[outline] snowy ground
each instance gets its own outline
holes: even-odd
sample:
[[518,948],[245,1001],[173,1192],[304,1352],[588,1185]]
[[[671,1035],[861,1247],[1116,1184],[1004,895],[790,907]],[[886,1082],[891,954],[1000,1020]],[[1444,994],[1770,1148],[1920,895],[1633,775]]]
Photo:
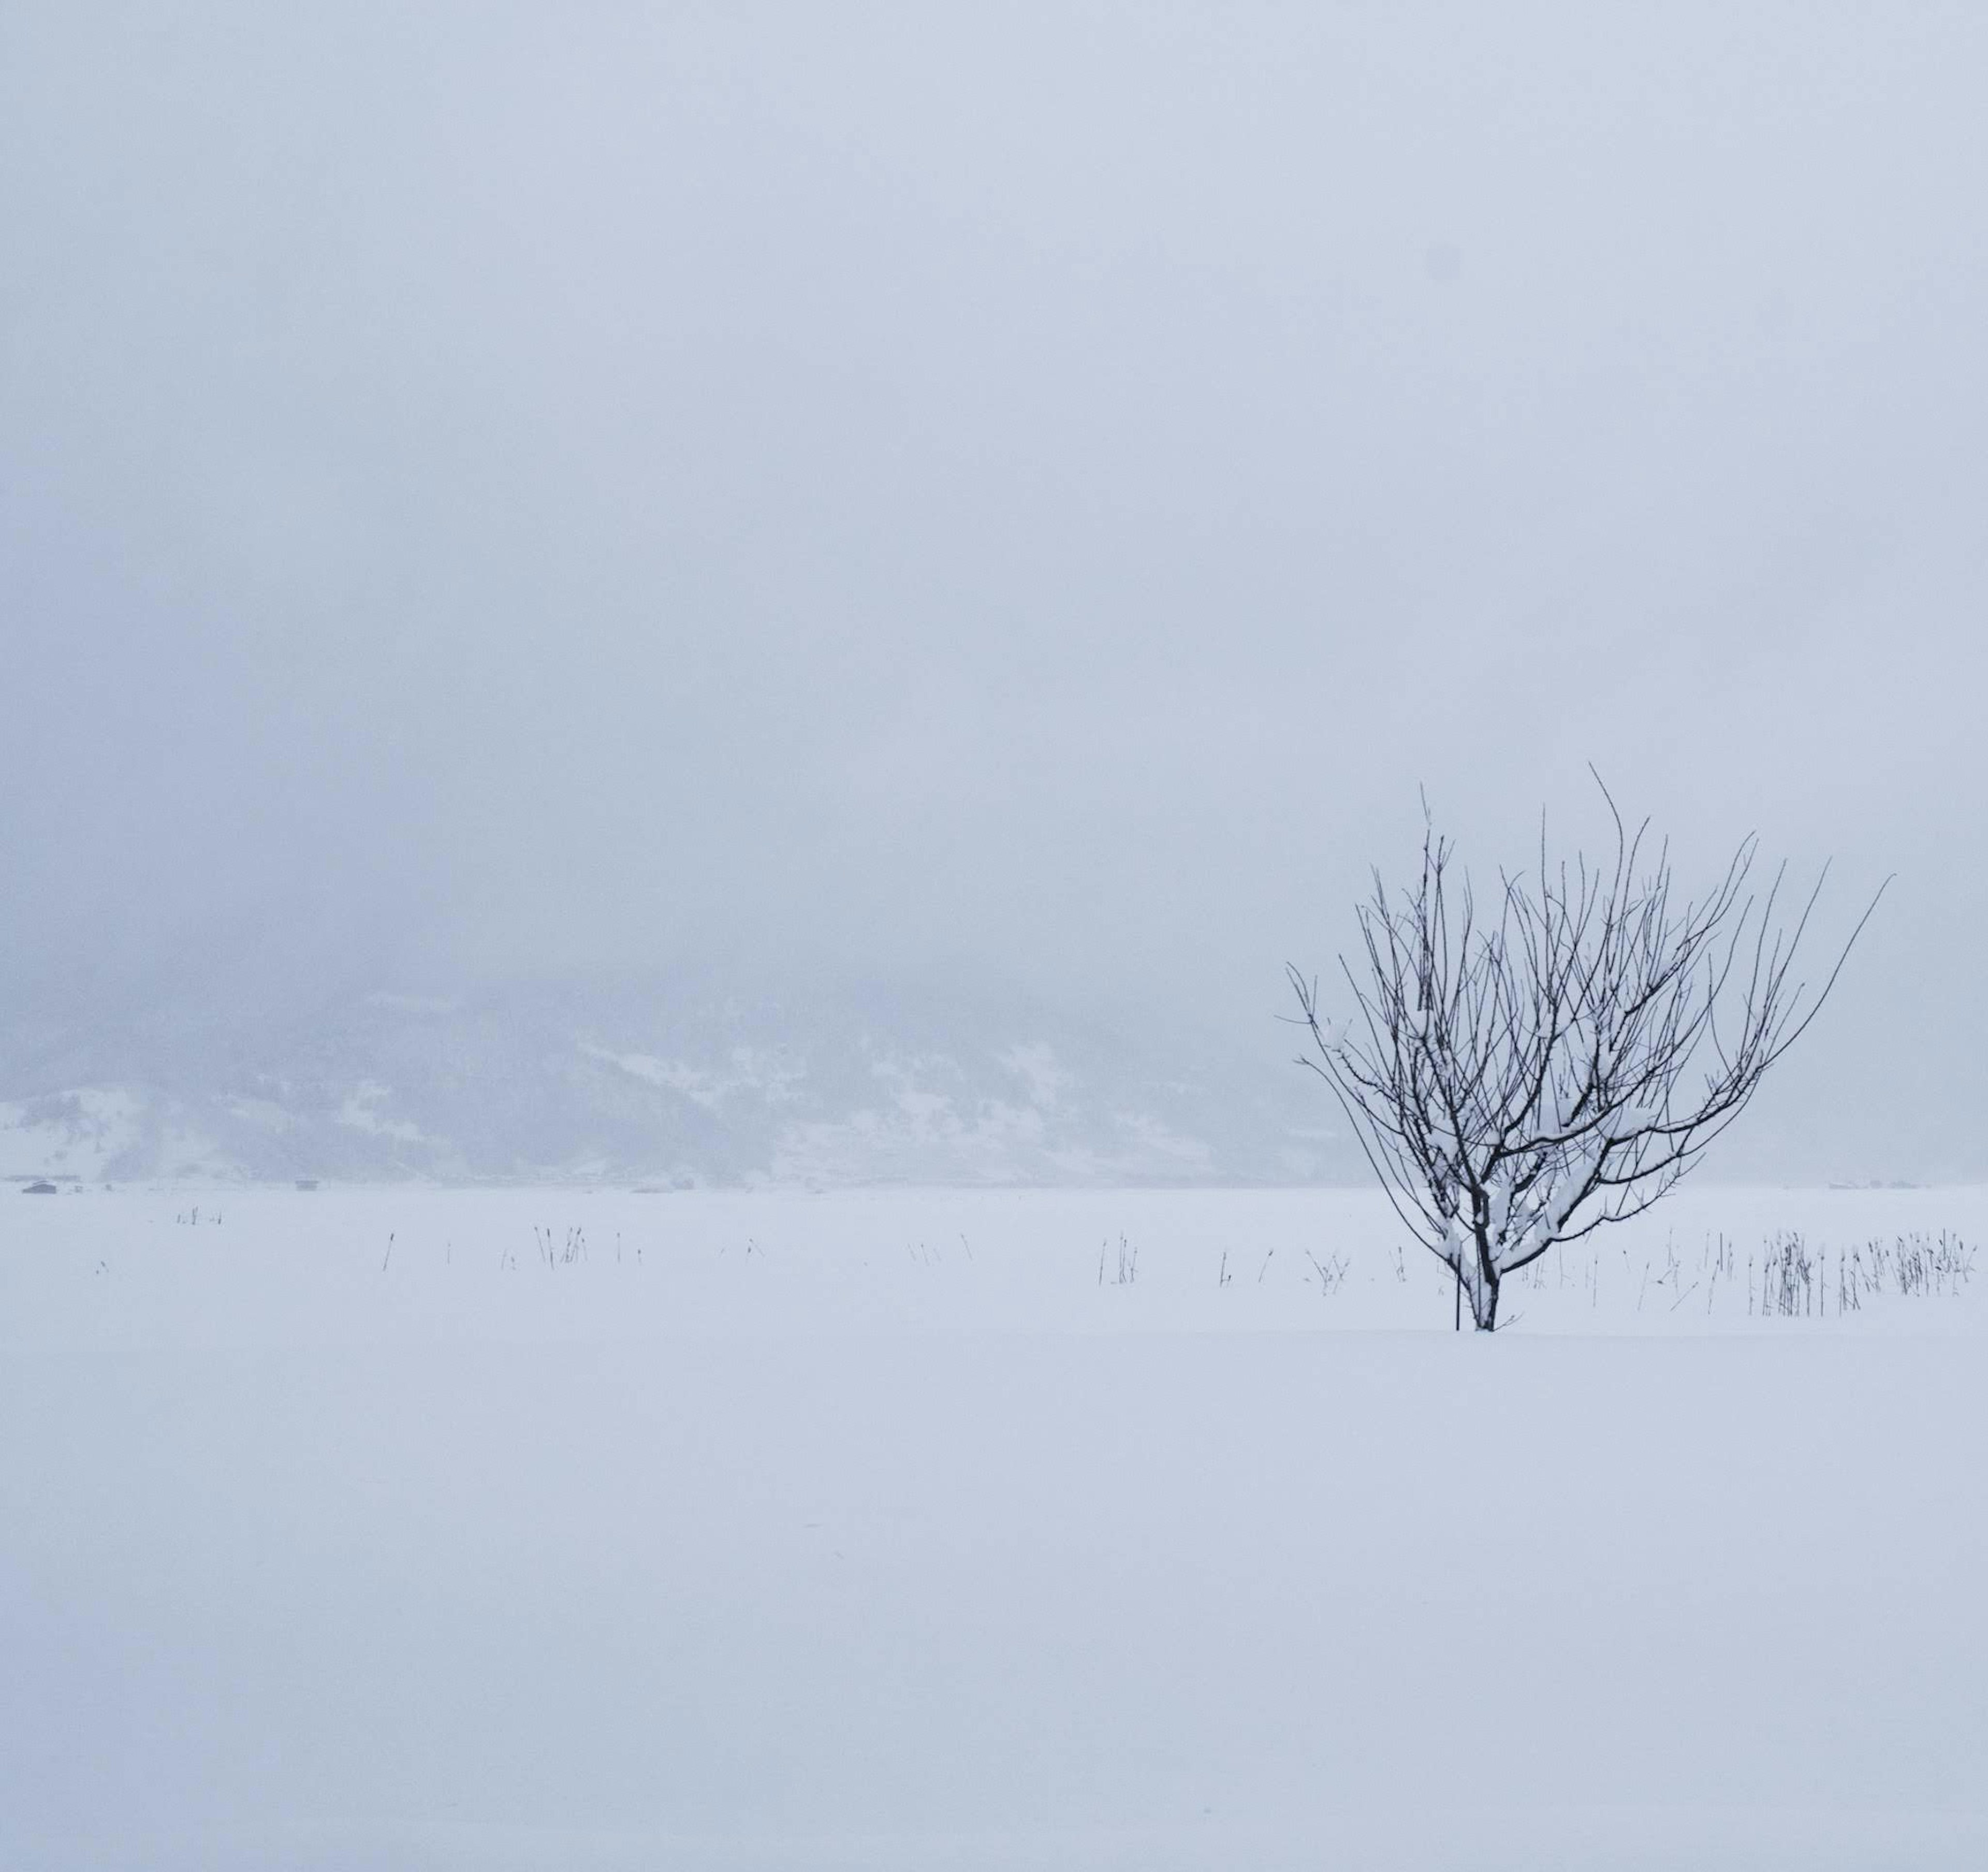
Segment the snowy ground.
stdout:
[[[1452,1335],[1449,1290],[1373,1198],[1326,1192],[871,1193],[824,1197],[430,1190],[0,1194],[0,1865],[155,1872],[470,1870],[1255,1872],[1256,1868],[1976,1867],[1988,1863],[1987,1275],[1906,1296],[1875,1241],[1988,1241],[1988,1190],[1830,1193],[1703,1188],[1508,1288],[1509,1332]],[[1796,1318],[1760,1312],[1766,1241],[1795,1231],[1811,1272]]]

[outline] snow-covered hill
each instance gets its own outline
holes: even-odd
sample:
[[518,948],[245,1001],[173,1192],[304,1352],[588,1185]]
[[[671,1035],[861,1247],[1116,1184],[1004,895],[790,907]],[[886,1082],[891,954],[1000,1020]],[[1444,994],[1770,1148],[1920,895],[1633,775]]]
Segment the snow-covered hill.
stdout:
[[1043,1007],[835,987],[753,998],[660,983],[539,983],[434,996],[370,990],[303,1010],[147,1012],[126,1020],[81,1013],[16,1024],[0,1047],[0,1175],[117,1181],[142,1177],[651,1180],[667,1185],[1303,1182],[1357,1171],[1317,1087],[1290,1064],[1288,1034],[1266,1018],[1248,1042],[1172,1027],[1160,1038]]

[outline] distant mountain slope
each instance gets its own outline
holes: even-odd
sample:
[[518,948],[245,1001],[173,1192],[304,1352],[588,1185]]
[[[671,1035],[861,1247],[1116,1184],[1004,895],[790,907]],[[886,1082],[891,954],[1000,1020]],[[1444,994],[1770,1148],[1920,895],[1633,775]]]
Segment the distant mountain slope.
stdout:
[[532,983],[439,997],[370,991],[307,1010],[157,1010],[137,1017],[49,1017],[17,1024],[0,1054],[0,1173],[116,1180],[144,1177],[565,1179],[829,1187],[884,1180],[965,1184],[1296,1182],[1358,1174],[1358,1159],[1332,1132],[1323,1091],[1290,1065],[1287,1038],[1266,1020],[1255,1048],[1172,1028],[1162,1043],[1055,1008],[843,983],[753,998],[678,983]]

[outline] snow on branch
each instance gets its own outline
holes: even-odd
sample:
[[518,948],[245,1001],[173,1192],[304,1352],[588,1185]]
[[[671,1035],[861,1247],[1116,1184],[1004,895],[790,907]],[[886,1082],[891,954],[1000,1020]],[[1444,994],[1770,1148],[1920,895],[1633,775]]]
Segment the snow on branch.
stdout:
[[1402,1222],[1454,1271],[1480,1328],[1495,1325],[1499,1282],[1555,1244],[1641,1213],[1676,1184],[1750,1102],[1767,1072],[1815,1018],[1885,889],[1881,885],[1815,994],[1793,970],[1827,869],[1790,919],[1783,914],[1786,865],[1756,885],[1757,838],[1743,839],[1716,885],[1700,898],[1682,898],[1675,889],[1668,841],[1651,847],[1647,819],[1631,832],[1602,786],[1615,831],[1612,858],[1550,860],[1543,818],[1537,871],[1501,876],[1482,906],[1449,841],[1425,821],[1419,877],[1405,893],[1391,893],[1377,870],[1371,898],[1357,911],[1362,954],[1340,959],[1351,1004],[1338,1020],[1323,1012],[1317,980],[1288,970],[1313,1048],[1300,1059],[1330,1086]]

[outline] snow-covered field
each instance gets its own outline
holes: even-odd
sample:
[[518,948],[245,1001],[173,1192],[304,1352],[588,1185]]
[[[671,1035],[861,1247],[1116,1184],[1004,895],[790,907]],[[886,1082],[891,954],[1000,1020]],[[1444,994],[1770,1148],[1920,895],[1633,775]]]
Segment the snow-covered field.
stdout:
[[1988,1190],[1827,1192],[1705,1188],[1507,1285],[1507,1332],[1453,1336],[1449,1289],[1373,1197],[1335,1192],[872,1192],[819,1196],[520,1190],[100,1190],[0,1203],[0,1866],[154,1872],[514,1868],[994,1872],[1002,1868],[1976,1867],[1988,1864],[1987,1264],[1963,1280],[1959,1242],[1988,1241]]

